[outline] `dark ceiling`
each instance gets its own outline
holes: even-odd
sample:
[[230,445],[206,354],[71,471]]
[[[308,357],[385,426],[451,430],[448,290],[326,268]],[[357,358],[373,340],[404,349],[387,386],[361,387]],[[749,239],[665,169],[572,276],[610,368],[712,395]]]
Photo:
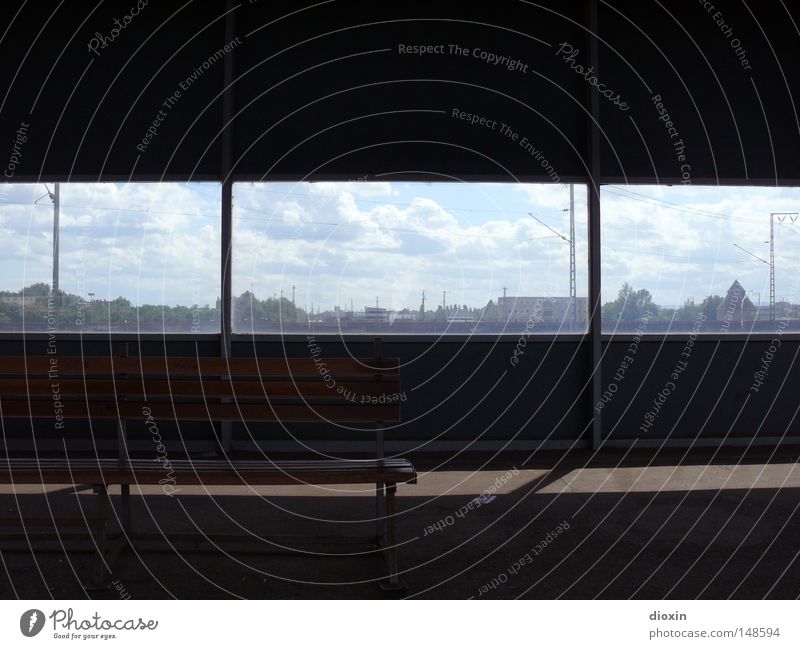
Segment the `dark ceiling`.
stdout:
[[[656,0],[601,2],[354,2],[189,1],[184,4],[128,1],[92,4],[70,0],[59,3],[2,2],[0,161],[7,181],[52,178],[94,179],[221,178],[229,171],[237,177],[293,178],[356,177],[403,173],[422,178],[553,179],[583,179],[591,175],[590,125],[600,126],[598,180],[716,183],[793,184],[800,173],[800,122],[795,94],[800,82],[795,52],[800,39],[798,3],[775,1],[660,2]],[[597,48],[596,68],[589,72],[593,42]]]

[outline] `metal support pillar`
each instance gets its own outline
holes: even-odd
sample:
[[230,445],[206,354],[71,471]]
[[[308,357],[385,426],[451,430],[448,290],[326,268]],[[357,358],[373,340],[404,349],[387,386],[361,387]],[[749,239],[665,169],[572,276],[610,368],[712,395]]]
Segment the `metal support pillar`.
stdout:
[[[376,485],[376,542],[379,548],[384,544],[384,535],[386,516],[386,487],[382,482]],[[375,449],[376,459],[383,459],[385,454],[384,422],[380,421],[376,423],[375,437],[376,443]],[[382,338],[376,337],[373,342],[373,354],[376,367],[380,362],[382,358]],[[380,375],[378,375],[376,380],[380,381]]]
[[94,484],[93,489],[95,494],[96,506],[96,518],[94,522],[95,566],[92,582],[86,587],[90,589],[105,589],[107,585],[108,568],[106,560],[107,539],[108,497],[107,489],[105,484]]
[[[222,187],[221,194],[221,286],[220,290],[221,300],[221,342],[220,355],[225,358],[231,357],[232,307],[232,189],[233,113],[233,92],[235,52],[231,51],[225,56],[223,66],[223,128],[221,136],[222,147],[221,166]],[[235,39],[235,2],[228,0],[226,4],[225,33],[226,43]],[[226,454],[230,451],[232,439],[232,422],[221,422],[219,441],[222,453]],[[223,381],[230,377],[222,376]]]
[[[590,173],[588,205],[589,274],[589,338],[591,345],[592,379],[592,447],[596,449],[602,444],[602,422],[601,411],[596,410],[594,406],[600,401],[602,389],[601,296],[601,252],[600,177],[600,158],[599,95],[595,87],[587,84],[588,103],[590,115],[589,124],[588,153]],[[587,33],[589,61],[594,70],[599,72],[598,22],[597,1],[588,0],[588,29]]]
[[396,525],[396,502],[395,497],[397,488],[396,484],[385,485],[386,495],[386,542],[384,550],[388,572],[387,579],[381,585],[384,590],[391,591],[398,591],[405,590],[405,586],[399,578],[398,548],[397,544]]

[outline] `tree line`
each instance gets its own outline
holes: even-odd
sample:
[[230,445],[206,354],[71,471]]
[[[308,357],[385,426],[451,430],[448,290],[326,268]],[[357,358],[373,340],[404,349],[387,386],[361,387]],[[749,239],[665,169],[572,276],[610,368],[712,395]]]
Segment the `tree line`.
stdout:
[[[87,300],[79,295],[63,292],[53,297],[48,283],[34,283],[19,292],[0,291],[0,326],[16,326],[22,324],[28,329],[116,329],[159,328],[194,331],[217,331],[219,327],[219,300],[213,305],[178,305],[144,304],[136,306],[128,299],[121,296],[111,300]],[[602,305],[602,317],[607,324],[617,321],[634,322],[646,317],[651,320],[672,321],[693,321],[703,312],[709,322],[717,321],[717,308],[725,299],[720,295],[708,295],[699,304],[689,299],[679,308],[662,307],[655,303],[648,289],[636,289],[627,282],[618,290],[617,298]],[[232,317],[235,325],[247,328],[266,322],[307,323],[310,315],[285,297],[258,298],[249,290],[233,298]],[[418,321],[443,321],[456,313],[473,315],[474,320],[490,321],[498,315],[491,308],[452,304],[444,308],[439,304],[435,310],[418,310],[404,309],[397,313],[414,314]],[[25,304],[19,302],[23,296],[28,299]]]
[[717,309],[725,298],[718,295],[710,295],[704,298],[701,303],[696,303],[692,300],[686,300],[682,306],[678,308],[661,307],[653,301],[652,296],[648,290],[643,288],[637,290],[626,281],[619,291],[616,299],[606,303],[602,306],[602,319],[609,324],[616,321],[631,322],[639,321],[646,317],[651,320],[684,322],[696,320],[702,312],[705,316],[708,322],[717,321]]

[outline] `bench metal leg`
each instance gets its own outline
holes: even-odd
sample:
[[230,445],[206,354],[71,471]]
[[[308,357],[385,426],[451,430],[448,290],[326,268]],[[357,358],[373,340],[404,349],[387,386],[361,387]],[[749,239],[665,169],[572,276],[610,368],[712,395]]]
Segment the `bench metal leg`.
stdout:
[[[377,483],[376,488],[376,541],[378,548],[382,548],[385,542],[384,533],[385,525],[384,521],[386,513],[385,502],[386,496],[384,483]],[[385,451],[384,446],[384,435],[383,422],[376,422],[376,459],[380,460],[384,458]],[[375,344],[380,345],[379,339],[376,339]]]
[[121,484],[121,520],[124,532],[129,535],[133,534],[131,511],[130,484]]
[[376,507],[375,512],[376,534],[376,543],[379,548],[383,547],[386,542],[385,536],[386,520],[386,488],[384,484],[376,484]]
[[96,513],[94,543],[95,541],[95,565],[93,578],[91,583],[87,586],[87,590],[98,590],[108,588],[107,577],[106,554],[107,538],[107,520],[108,498],[107,488],[105,484],[97,484],[92,486],[96,495]]
[[384,486],[385,492],[385,502],[386,506],[385,527],[386,532],[384,554],[386,559],[388,570],[388,575],[386,580],[380,584],[384,590],[391,591],[398,591],[405,590],[405,586],[399,578],[397,538],[396,531],[396,508],[395,497],[397,488],[395,484],[387,484]]

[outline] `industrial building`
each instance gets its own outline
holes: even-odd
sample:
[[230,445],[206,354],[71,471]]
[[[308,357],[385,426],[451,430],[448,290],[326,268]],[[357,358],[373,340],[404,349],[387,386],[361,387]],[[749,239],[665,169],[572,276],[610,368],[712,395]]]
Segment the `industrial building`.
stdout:
[[588,317],[588,299],[579,297],[573,300],[569,297],[545,296],[533,297],[519,296],[521,297],[507,296],[497,298],[497,315],[500,320],[510,322],[531,322],[551,325],[558,324],[566,326],[572,323],[573,319],[575,324],[584,327]]

